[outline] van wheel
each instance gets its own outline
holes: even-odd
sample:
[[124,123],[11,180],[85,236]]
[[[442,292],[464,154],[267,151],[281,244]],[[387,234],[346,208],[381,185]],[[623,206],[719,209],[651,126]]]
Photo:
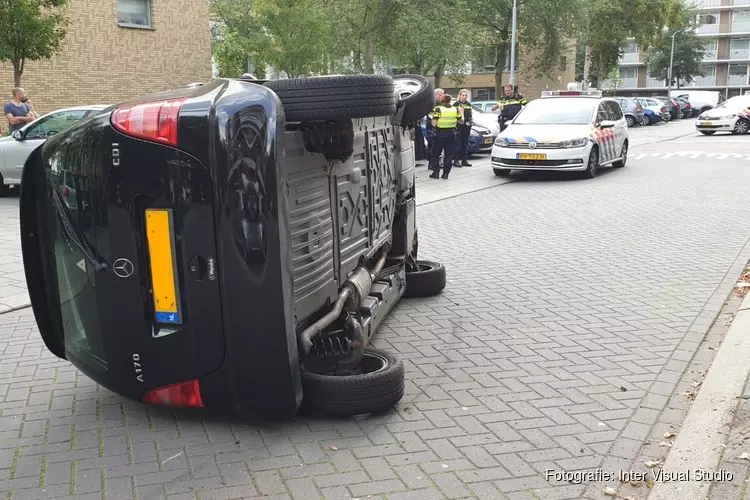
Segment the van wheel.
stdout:
[[615,162],[611,165],[615,168],[620,168],[624,167],[627,161],[628,147],[628,142],[627,139],[624,143],[621,151],[621,155],[620,155],[622,159]]
[[445,268],[442,264],[434,262],[421,260],[416,260],[417,268],[414,272],[407,269],[406,276],[406,289],[403,297],[412,298],[416,298],[433,296],[439,294],[446,286],[446,272]]
[[434,92],[431,83],[424,77],[420,75],[398,75],[393,78],[398,98],[397,109],[404,108],[400,125],[405,127],[425,117],[434,108]]
[[283,106],[287,121],[316,121],[386,116],[395,114],[397,100],[394,91],[393,79],[386,75],[353,75],[351,76],[327,76],[269,81],[263,84],[277,94]]
[[328,373],[317,357],[307,357],[299,363],[303,389],[302,411],[333,417],[343,417],[384,411],[392,407],[403,398],[405,387],[405,372],[403,362],[393,354],[378,349],[366,349],[359,365],[345,374]]
[[594,147],[591,152],[588,161],[588,166],[586,170],[582,172],[582,178],[593,178],[597,175],[599,166],[599,152],[597,147]]

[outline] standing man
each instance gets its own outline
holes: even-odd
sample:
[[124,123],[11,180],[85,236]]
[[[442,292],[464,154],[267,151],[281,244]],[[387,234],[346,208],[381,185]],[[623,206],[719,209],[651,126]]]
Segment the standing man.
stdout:
[[21,128],[28,123],[35,120],[38,116],[33,110],[33,106],[27,97],[25,91],[21,88],[14,88],[12,92],[12,99],[4,105],[3,112],[8,121],[10,133]]
[[432,126],[434,110],[440,105],[440,98],[444,95],[444,91],[441,87],[434,90],[435,105],[432,112],[428,115],[426,124],[427,138],[427,160],[431,163],[431,159],[435,135],[434,127]]
[[502,132],[506,126],[505,124],[513,119],[527,103],[526,99],[521,95],[516,92],[510,84],[506,84],[504,95],[492,108],[493,112],[499,108],[501,111],[498,121],[500,125],[500,131]]
[[441,98],[440,105],[433,110],[433,114],[432,125],[436,133],[430,166],[433,172],[429,177],[435,179],[440,178],[440,169],[439,158],[441,153],[444,153],[443,172],[442,178],[447,180],[452,167],[452,159],[455,141],[455,131],[457,124],[463,123],[461,110],[451,105],[452,96],[445,94]]
[[465,167],[473,166],[468,161],[468,145],[471,128],[473,124],[472,115],[472,106],[468,100],[469,92],[467,89],[460,90],[458,100],[453,105],[461,111],[463,119],[463,123],[459,123],[457,127],[458,154],[454,155],[454,167]]

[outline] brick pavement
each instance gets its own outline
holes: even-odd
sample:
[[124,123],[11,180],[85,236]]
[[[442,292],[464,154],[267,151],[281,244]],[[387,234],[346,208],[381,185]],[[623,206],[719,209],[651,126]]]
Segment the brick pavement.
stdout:
[[582,497],[586,486],[545,480],[545,470],[628,469],[646,435],[657,420],[749,255],[750,213],[744,190],[750,175],[743,162],[723,162],[720,169],[690,158],[658,163],[642,160],[588,182],[555,175],[519,175],[512,183],[423,205],[419,212],[421,257],[440,259],[449,267],[449,286],[439,298],[403,301],[376,337],[375,346],[399,352],[407,366],[407,393],[396,409],[384,415],[342,420],[299,418],[286,422],[256,422],[198,418],[129,402],[96,385],[65,362],[54,359],[44,348],[28,309],[0,316],[0,492],[12,500],[51,498],[105,499],[374,498],[402,499],[411,498],[561,499]]

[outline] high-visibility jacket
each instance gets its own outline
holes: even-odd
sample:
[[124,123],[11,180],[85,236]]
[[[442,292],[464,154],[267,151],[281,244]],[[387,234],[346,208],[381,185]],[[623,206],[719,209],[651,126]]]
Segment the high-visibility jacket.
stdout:
[[508,119],[512,119],[520,112],[521,108],[527,104],[526,98],[514,92],[511,96],[504,95],[496,104],[504,106],[501,112],[501,116]]
[[458,108],[450,106],[441,106],[434,107],[433,114],[433,118],[437,120],[437,129],[454,129],[458,123],[458,122],[461,117],[461,113]]

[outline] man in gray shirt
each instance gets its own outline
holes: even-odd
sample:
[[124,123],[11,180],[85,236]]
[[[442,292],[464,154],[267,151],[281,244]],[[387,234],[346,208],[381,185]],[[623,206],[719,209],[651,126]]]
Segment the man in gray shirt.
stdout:
[[28,123],[36,119],[38,115],[33,111],[33,107],[27,98],[25,92],[22,88],[14,88],[12,92],[12,99],[4,105],[3,112],[7,119],[9,124],[9,130],[11,133],[21,128]]

